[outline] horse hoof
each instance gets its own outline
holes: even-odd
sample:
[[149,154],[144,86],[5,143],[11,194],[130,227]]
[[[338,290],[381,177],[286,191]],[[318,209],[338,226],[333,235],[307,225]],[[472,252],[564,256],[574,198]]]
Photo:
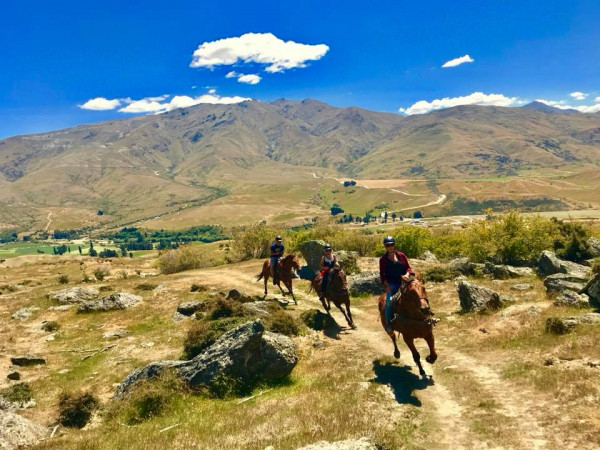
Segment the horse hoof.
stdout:
[[429,355],[424,359],[430,364],[434,364],[437,358],[437,355],[433,356],[434,355]]
[[394,357],[397,359],[401,358],[400,357],[400,353],[397,349],[395,352],[394,350]]
[[350,324],[351,329],[355,330],[356,328],[357,330],[357,326],[354,324]]

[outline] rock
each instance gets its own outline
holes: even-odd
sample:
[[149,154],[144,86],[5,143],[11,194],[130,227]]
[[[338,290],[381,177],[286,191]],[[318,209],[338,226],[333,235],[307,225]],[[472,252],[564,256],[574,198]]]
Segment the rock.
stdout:
[[0,410],[0,448],[4,450],[11,450],[29,446],[35,445],[45,438],[48,432],[46,428],[10,411],[4,411]]
[[139,345],[143,348],[150,348],[154,347],[155,343],[152,341],[146,341],[148,342],[143,342]]
[[320,270],[320,259],[323,254],[323,246],[325,245],[325,241],[321,240],[311,240],[305,242],[301,245],[299,249],[303,256],[307,264],[308,269],[314,276],[314,273]]
[[300,279],[308,280],[312,280],[314,277],[316,272],[312,271],[307,265],[303,265],[297,273]]
[[129,308],[142,301],[143,297],[127,293],[116,293],[103,297],[97,300],[93,300],[80,304],[78,308],[78,312],[104,311],[117,310],[121,310]]
[[195,301],[191,302],[180,303],[177,307],[177,312],[185,316],[192,316],[196,312],[202,310],[206,307],[207,303],[202,301]]
[[353,294],[367,293],[370,294],[380,294],[384,292],[383,286],[381,283],[380,276],[378,271],[365,271],[358,274],[348,277],[348,289]]
[[571,332],[577,325],[584,324],[591,324],[595,325],[600,324],[600,313],[587,313],[576,316],[564,317],[549,317],[546,322],[546,331],[556,334],[565,334]]
[[562,292],[568,290],[578,292],[584,289],[586,280],[568,274],[562,273],[557,273],[552,275],[547,276],[544,280],[544,285],[548,291],[558,292]]
[[486,287],[476,285],[468,281],[460,281],[457,285],[457,289],[461,307],[465,311],[482,311],[486,309],[490,309],[494,310],[502,307],[503,303],[498,293]]
[[579,294],[576,292],[569,290],[565,290],[554,300],[554,305],[561,306],[579,307],[583,308],[590,307],[589,298],[586,294]]
[[16,366],[30,366],[37,365],[46,364],[46,360],[40,356],[28,355],[22,355],[24,356],[11,357],[11,363]]
[[527,313],[531,316],[536,316],[540,314],[541,314],[542,309],[538,306],[532,305],[527,309]]
[[134,370],[118,387],[115,394],[115,398],[121,398],[128,392],[130,388],[142,380],[154,378],[167,369],[172,369],[189,387],[193,388],[205,385],[209,387],[216,375],[221,375],[239,378],[245,381],[252,381],[258,378],[269,381],[287,376],[295,366],[298,360],[297,348],[291,339],[286,336],[265,332],[261,322],[257,320],[243,324],[221,336],[216,342],[202,353],[188,361],[160,361],[152,363],[143,368]]
[[368,438],[364,437],[359,439],[352,439],[341,441],[332,442],[322,441],[299,448],[296,450],[376,450],[380,447],[375,446]]
[[171,319],[174,322],[179,322],[190,318],[191,317],[182,314],[176,311],[175,311]]
[[226,297],[226,299],[234,301],[237,301],[241,303],[245,303],[252,302],[256,301],[256,298],[240,291],[236,289],[231,289],[228,293]]
[[257,317],[262,318],[267,318],[270,314],[269,309],[268,311],[269,302],[265,301],[258,301],[250,303],[245,303],[241,306],[251,314]]
[[67,304],[69,305],[52,306],[47,309],[49,311],[65,311],[71,309],[76,305],[73,304]]
[[438,260],[436,256],[431,251],[427,250],[421,254],[418,258],[419,259],[425,261],[434,263],[438,262]]
[[129,334],[129,331],[125,329],[120,329],[116,330],[107,332],[102,335],[103,339],[118,339],[123,337]]
[[335,251],[333,252],[337,255],[339,264],[344,270],[347,275],[356,274],[362,272],[358,266],[358,258],[359,256],[357,252],[351,251],[341,250]]
[[39,310],[41,308],[35,307],[25,307],[27,308],[22,308],[17,311],[10,316],[14,319],[23,321],[29,319],[34,312]]
[[541,253],[537,263],[538,274],[542,276],[547,276],[560,273],[583,279],[588,279],[591,273],[590,268],[584,266],[573,262],[560,260],[553,252],[546,250]]
[[[315,273],[320,270],[320,260],[323,255],[323,247],[326,243],[321,240],[313,240],[304,242],[300,247],[300,251],[308,265],[303,266],[298,275],[303,279],[312,279]],[[357,264],[358,256],[357,252],[341,250],[342,249],[332,249],[337,256],[340,264],[344,269],[347,275],[355,274],[361,272]]]
[[533,275],[532,269],[527,267],[516,267],[508,265],[495,265],[491,263],[487,262],[484,267],[484,272],[492,275],[493,278],[500,279],[507,279]]
[[82,303],[96,298],[99,296],[99,292],[97,289],[90,287],[74,287],[52,292],[49,298],[60,303]]
[[13,371],[15,372],[11,372],[7,375],[7,379],[11,380],[16,381],[20,380],[21,376],[19,372],[17,371]]
[[600,304],[600,276],[596,276],[594,279],[590,280],[585,289],[586,292],[590,298],[590,302],[596,304]]
[[590,237],[588,240],[588,245],[590,252],[591,253],[593,257],[600,257],[600,239],[599,239],[595,237]]
[[511,290],[520,291],[525,291],[530,290],[534,287],[530,284],[526,283],[518,283],[520,284],[516,284],[510,287]]
[[477,266],[470,261],[468,257],[462,257],[449,261],[448,266],[452,272],[459,272],[464,275],[470,275],[474,273]]

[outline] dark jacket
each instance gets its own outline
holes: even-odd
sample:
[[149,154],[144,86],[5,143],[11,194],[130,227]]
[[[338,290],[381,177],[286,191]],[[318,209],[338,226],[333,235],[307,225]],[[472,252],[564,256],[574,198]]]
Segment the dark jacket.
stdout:
[[[388,260],[387,252],[379,259],[380,276],[382,284],[386,281],[386,268]],[[405,254],[396,250],[396,255],[398,259],[404,267],[405,273],[414,274],[414,273]]]

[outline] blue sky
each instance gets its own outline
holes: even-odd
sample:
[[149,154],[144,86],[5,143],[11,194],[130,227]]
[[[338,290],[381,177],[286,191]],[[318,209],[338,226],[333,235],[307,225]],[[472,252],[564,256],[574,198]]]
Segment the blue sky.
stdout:
[[[236,97],[268,101],[283,97],[294,99],[315,98],[337,106],[355,105],[379,111],[417,113],[461,103],[484,103],[515,106],[538,99],[593,112],[600,105],[600,1],[505,1],[353,2],[278,2],[123,1],[77,2],[59,1],[5,2],[2,7],[3,25],[0,29],[0,137],[51,130],[89,122],[134,116],[118,109],[144,110],[146,114],[198,101],[235,101]],[[442,64],[460,57],[475,60],[443,69]],[[90,103],[96,110],[81,109],[88,100],[99,98],[113,103]],[[206,42],[197,59],[197,67],[191,67],[194,52]]]

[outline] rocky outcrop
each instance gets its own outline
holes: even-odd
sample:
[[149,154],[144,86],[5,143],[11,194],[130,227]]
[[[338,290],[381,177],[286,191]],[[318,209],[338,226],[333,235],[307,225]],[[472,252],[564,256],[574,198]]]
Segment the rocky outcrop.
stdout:
[[590,298],[591,303],[596,305],[600,305],[600,275],[597,275],[596,277],[589,281],[584,289]]
[[10,316],[14,319],[24,321],[29,319],[34,312],[39,310],[41,308],[35,307],[25,307],[27,308],[22,308],[18,310]]
[[258,298],[254,296],[249,295],[236,289],[231,289],[228,293],[226,297],[229,300],[236,301],[242,303],[247,303],[256,301]]
[[592,325],[596,325],[600,324],[600,313],[587,313],[576,316],[564,317],[549,317],[546,322],[546,331],[556,334],[565,334],[571,332],[576,326],[584,324]]
[[557,306],[562,306],[579,307],[584,308],[590,306],[589,297],[585,294],[579,294],[576,292],[569,290],[565,290],[555,299],[554,304]]
[[125,310],[141,302],[143,297],[127,293],[115,293],[96,300],[88,301],[80,304],[77,311],[81,313],[96,311]]
[[548,276],[561,273],[571,275],[569,276],[585,279],[589,278],[591,274],[590,268],[584,266],[576,263],[559,259],[553,252],[546,250],[541,253],[537,263],[537,270],[539,275],[544,276]]
[[11,450],[29,446],[35,445],[47,436],[48,432],[46,428],[10,411],[4,411],[0,410],[0,449],[7,450]]
[[99,296],[99,292],[97,289],[90,287],[74,287],[52,292],[50,295],[50,299],[60,303],[82,303],[96,298]]
[[[302,268],[299,274],[301,278],[308,279],[312,279],[315,273],[320,270],[320,260],[323,255],[323,247],[326,243],[321,240],[311,240],[305,242],[300,246],[300,250],[307,264],[307,265]],[[350,251],[332,249],[337,256],[340,264],[348,275],[360,272],[360,270],[357,265],[358,253]]]
[[472,275],[475,271],[477,266],[471,262],[469,258],[465,257],[461,257],[450,261],[448,264],[449,269],[453,272],[458,272],[464,275]]
[[320,259],[323,254],[323,246],[325,245],[325,241],[319,240],[311,240],[305,242],[301,244],[299,249],[307,264],[308,268],[312,274],[320,270]]
[[383,286],[381,283],[380,276],[378,271],[365,271],[358,274],[349,276],[347,280],[350,293],[355,294],[365,293],[372,294],[380,294],[384,292]]
[[187,361],[160,361],[152,363],[143,368],[134,370],[121,384],[117,389],[115,394],[116,398],[124,396],[131,388],[141,380],[154,378],[159,375],[166,369],[171,369],[191,388],[210,385],[217,375],[234,377],[249,382],[259,378],[263,380],[274,380],[288,375],[295,366],[298,360],[297,348],[291,339],[286,336],[265,332],[261,322],[257,320],[243,324],[220,337],[213,345],[191,360]]
[[544,285],[548,291],[557,292],[562,292],[568,290],[578,292],[584,289],[587,280],[585,278],[581,278],[577,276],[573,276],[565,273],[558,273],[551,275],[547,276],[544,280]]
[[185,316],[191,316],[198,311],[204,310],[207,306],[207,302],[201,301],[195,301],[191,302],[180,303],[177,307],[177,313],[181,314]]
[[419,259],[427,262],[436,263],[438,262],[438,258],[435,255],[435,254],[428,250],[427,250],[421,254],[418,258]]
[[504,302],[496,292],[486,287],[480,286],[465,280],[461,280],[457,285],[457,289],[461,307],[465,311],[482,311],[487,309],[496,310],[503,306]]
[[341,441],[332,442],[322,441],[299,448],[296,450],[376,450],[380,447],[375,446],[368,438],[364,437],[359,439],[352,439]]
[[600,239],[599,239],[595,237],[590,237],[588,240],[588,245],[590,252],[591,253],[593,257],[600,257]]
[[490,274],[493,278],[498,279],[508,279],[534,275],[533,274],[533,270],[528,267],[516,267],[508,265],[495,265],[489,262],[485,264],[484,272]]
[[256,301],[258,302],[245,303],[241,306],[253,316],[260,318],[265,318],[270,315],[269,308],[269,303],[271,302],[265,301]]
[[30,366],[46,364],[46,360],[42,357],[33,355],[24,355],[22,356],[11,357],[11,363],[16,366]]

